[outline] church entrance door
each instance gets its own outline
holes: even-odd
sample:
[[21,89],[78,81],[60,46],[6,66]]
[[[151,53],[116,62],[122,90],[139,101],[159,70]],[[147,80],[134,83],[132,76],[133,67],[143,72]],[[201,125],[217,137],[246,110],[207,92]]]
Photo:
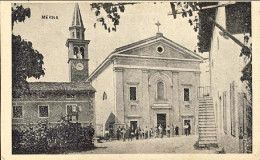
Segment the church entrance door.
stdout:
[[163,129],[163,133],[165,136],[166,122],[166,114],[157,114],[157,126],[158,126],[162,125]]
[[133,128],[134,132],[137,127],[137,121],[130,121],[130,126],[132,130]]

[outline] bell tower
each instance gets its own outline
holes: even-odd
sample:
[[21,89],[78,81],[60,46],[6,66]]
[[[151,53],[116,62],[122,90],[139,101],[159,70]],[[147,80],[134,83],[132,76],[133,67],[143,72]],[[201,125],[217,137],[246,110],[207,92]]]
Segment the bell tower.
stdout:
[[90,41],[91,40],[85,40],[85,36],[84,35],[85,30],[82,19],[78,3],[76,3],[75,6],[73,14],[72,23],[70,27],[69,28],[70,34],[70,38],[67,39],[66,45],[68,48],[68,54],[69,74],[69,78],[71,82],[85,82],[87,79],[89,74],[88,61],[88,45]]

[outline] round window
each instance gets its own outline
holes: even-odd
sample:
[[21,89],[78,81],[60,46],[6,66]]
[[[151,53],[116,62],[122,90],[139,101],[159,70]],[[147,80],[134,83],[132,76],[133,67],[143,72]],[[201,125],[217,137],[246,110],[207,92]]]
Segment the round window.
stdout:
[[157,52],[161,54],[162,53],[164,52],[164,48],[162,46],[158,46],[157,48]]

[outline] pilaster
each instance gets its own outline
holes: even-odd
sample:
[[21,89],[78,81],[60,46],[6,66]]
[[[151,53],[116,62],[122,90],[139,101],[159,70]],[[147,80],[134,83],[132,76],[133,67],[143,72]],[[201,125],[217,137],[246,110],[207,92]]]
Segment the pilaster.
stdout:
[[123,76],[123,69],[121,68],[114,68],[115,81],[115,109],[116,123],[121,123],[121,124],[125,122],[124,112],[125,112],[124,100],[124,96],[123,89],[124,91],[123,85],[124,87]]
[[150,119],[151,114],[149,103],[149,94],[148,81],[148,77],[149,71],[147,70],[142,70],[142,100],[143,114],[142,119],[143,117],[143,127],[142,125],[143,129],[146,125],[149,129],[152,126],[151,121],[151,117]]
[[[173,102],[173,115],[175,123],[177,120],[178,122],[180,118],[180,110],[179,95],[180,97],[179,92],[180,94],[179,89],[179,72],[174,72],[176,71],[172,72],[172,82],[173,86],[172,84],[173,101],[172,104]],[[175,125],[177,124],[173,124]]]
[[202,72],[194,72],[195,76],[195,84],[194,88],[195,86],[195,92],[196,90],[195,95],[196,93],[195,97],[196,96],[195,100],[196,100],[195,104],[194,113],[195,129],[195,133],[196,135],[200,132],[198,132],[199,121],[198,123],[199,108],[199,99],[197,93],[198,95],[198,88],[200,85],[200,73]]

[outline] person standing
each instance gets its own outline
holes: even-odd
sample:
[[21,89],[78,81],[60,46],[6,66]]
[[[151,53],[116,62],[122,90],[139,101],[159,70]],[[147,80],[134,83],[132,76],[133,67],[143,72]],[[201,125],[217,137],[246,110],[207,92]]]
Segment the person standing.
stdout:
[[142,138],[141,128],[139,126],[138,131],[140,141]]
[[176,124],[175,131],[175,132],[178,137],[179,133],[179,128]]
[[191,131],[191,126],[189,122],[188,124],[188,135],[190,135]]
[[170,129],[170,137],[174,137],[174,126],[173,123]]
[[123,141],[125,141],[125,137],[126,131],[123,125],[122,130],[122,135]]
[[147,125],[144,132],[145,132],[145,139],[149,138],[148,137],[148,130]]
[[163,138],[163,129],[161,123],[159,127],[159,132],[160,138]]
[[113,128],[111,126],[109,129],[109,141],[112,141],[113,133]]
[[169,124],[166,129],[167,136],[169,139],[170,135],[170,129]]
[[117,128],[116,135],[117,136],[117,140],[120,140],[120,128]]
[[185,135],[187,136],[188,134],[188,124],[186,122],[184,126]]
[[105,136],[104,138],[107,142],[109,139],[109,131],[107,130],[105,130]]
[[135,135],[137,141],[139,138],[139,129],[137,127],[135,130]]
[[152,138],[153,136],[153,128],[151,128],[149,132],[149,137]]
[[159,137],[159,127],[158,125],[155,129],[156,135],[155,137],[157,137],[155,138]]

